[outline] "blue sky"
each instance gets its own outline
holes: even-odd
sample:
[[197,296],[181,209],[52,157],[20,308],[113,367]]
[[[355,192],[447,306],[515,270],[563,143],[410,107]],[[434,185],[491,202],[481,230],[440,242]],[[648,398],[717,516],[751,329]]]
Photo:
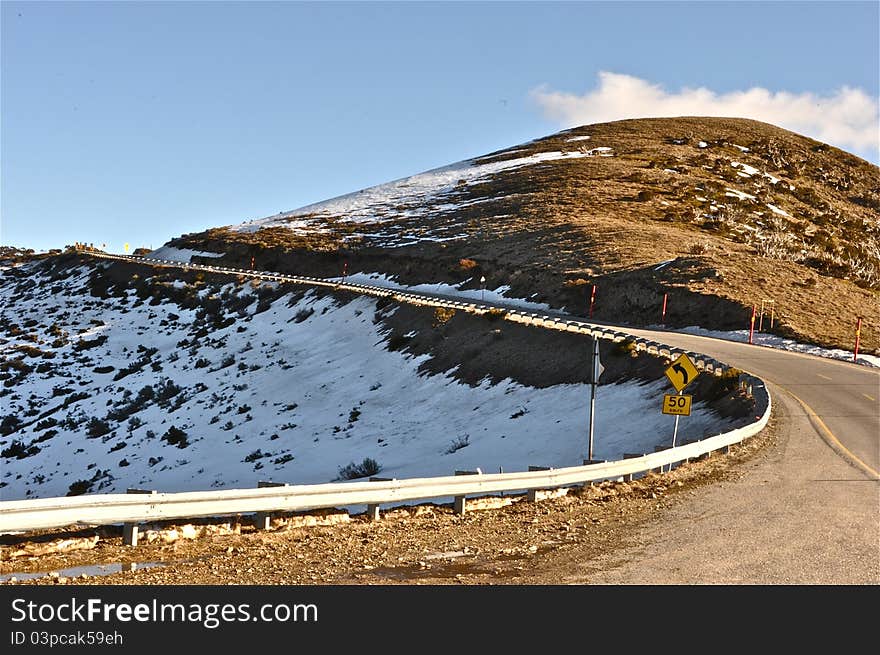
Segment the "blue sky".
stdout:
[[123,243],[156,247],[176,235],[265,216],[530,140],[579,123],[630,117],[627,112],[681,111],[693,115],[751,106],[755,87],[768,91],[778,124],[827,141],[877,163],[878,33],[878,3],[810,2],[612,2],[278,3],[148,2],[2,2],[2,34],[0,243],[41,250],[81,241],[108,244],[108,250],[121,251]]

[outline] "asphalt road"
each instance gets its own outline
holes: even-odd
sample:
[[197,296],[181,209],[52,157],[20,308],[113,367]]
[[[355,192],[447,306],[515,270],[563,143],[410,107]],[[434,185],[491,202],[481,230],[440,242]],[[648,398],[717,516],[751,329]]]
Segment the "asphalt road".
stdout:
[[730,365],[754,374],[793,397],[811,420],[817,433],[833,449],[867,479],[880,479],[880,370],[842,361],[772,348],[679,333],[626,328],[627,332],[677,347],[706,354]]

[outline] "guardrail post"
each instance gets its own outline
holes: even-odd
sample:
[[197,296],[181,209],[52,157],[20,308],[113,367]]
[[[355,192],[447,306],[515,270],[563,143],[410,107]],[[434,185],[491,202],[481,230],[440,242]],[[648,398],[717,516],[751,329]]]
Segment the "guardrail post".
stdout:
[[[537,502],[537,496],[540,489],[531,489],[527,491],[527,502]],[[528,471],[542,471],[553,470],[553,467],[528,465]]]
[[[369,521],[377,521],[381,519],[379,504],[368,504],[366,513]],[[376,477],[374,476],[369,478],[369,481],[374,482],[392,481],[396,479],[392,478]]]
[[[654,446],[654,452],[660,452],[664,450],[668,450],[670,447],[661,445],[661,446]],[[670,463],[668,466],[667,472],[671,472],[675,464],[676,463]],[[663,473],[665,468],[661,465],[659,469],[659,473]]]
[[[643,456],[643,454],[633,453],[623,453],[623,459],[629,459],[641,457]],[[631,473],[622,477],[621,480],[627,482],[632,482],[635,478],[636,473]]]
[[[127,522],[123,524],[123,545],[133,547],[137,546],[139,534],[139,524]],[[133,488],[128,488],[126,491],[127,494],[156,494],[156,490],[145,490]]]
[[[458,515],[464,515],[466,512],[466,495],[454,496],[454,513]],[[457,476],[462,475],[479,475],[483,473],[478,467],[476,470],[457,470],[453,473]]]
[[[606,460],[598,459],[583,459],[581,464],[586,465],[605,463]],[[594,486],[594,481],[588,481],[583,484],[583,487],[590,487]]]
[[[274,515],[270,512],[256,512],[254,519],[254,528],[259,531],[271,529],[271,521]],[[270,481],[258,481],[257,487],[262,488],[279,487],[288,486],[287,483],[278,483]]]

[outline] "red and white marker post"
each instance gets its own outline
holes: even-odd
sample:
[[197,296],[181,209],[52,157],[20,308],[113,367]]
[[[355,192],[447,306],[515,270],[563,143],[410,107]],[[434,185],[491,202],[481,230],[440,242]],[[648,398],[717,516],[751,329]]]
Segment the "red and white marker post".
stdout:
[[665,327],[665,319],[667,307],[668,293],[664,293],[663,300],[661,316],[661,325]]
[[857,363],[858,354],[860,342],[860,334],[862,322],[862,317],[857,317],[857,324],[855,342],[853,362]]
[[595,283],[592,287],[590,301],[589,314],[589,318],[592,318],[593,316],[594,303],[596,294],[596,287]]

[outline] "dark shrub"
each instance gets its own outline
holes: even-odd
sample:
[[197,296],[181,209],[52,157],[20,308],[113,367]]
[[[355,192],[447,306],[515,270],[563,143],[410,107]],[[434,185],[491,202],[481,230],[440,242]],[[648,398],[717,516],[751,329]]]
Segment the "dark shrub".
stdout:
[[181,449],[186,448],[189,444],[187,437],[187,433],[173,426],[171,426],[162,437],[162,440],[166,441],[169,445],[174,445]]
[[78,480],[70,485],[68,493],[65,495],[72,496],[81,495],[90,491],[93,484],[92,480]]
[[352,462],[345,466],[338,469],[338,479],[347,480],[362,478],[371,476],[377,474],[381,469],[381,465],[374,459],[367,457],[359,464]]

